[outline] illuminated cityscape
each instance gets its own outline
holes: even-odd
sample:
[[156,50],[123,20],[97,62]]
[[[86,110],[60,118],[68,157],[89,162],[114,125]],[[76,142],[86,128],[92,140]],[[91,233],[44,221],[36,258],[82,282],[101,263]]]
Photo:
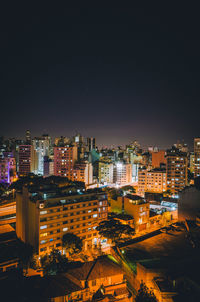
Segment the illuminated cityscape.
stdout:
[[20,3],[5,11],[2,17],[3,25],[1,29],[2,46],[0,50],[2,62],[0,137],[0,301],[61,302],[171,302],[200,301],[200,144],[199,103],[200,93],[199,82],[200,56],[199,21],[198,8],[170,3],[148,4],[134,3],[128,8],[123,3],[104,6],[100,3],[89,4],[85,3],[75,5],[66,3],[62,8],[57,4],[37,7],[27,6],[20,7]]

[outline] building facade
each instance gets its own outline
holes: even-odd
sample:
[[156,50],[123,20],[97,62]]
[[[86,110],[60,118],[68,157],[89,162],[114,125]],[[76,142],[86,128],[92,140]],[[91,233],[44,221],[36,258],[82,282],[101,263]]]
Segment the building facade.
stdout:
[[85,249],[88,249],[99,244],[99,237],[96,228],[101,220],[107,219],[108,208],[107,197],[104,193],[93,194],[95,193],[70,196],[51,197],[41,199],[41,194],[39,200],[35,195],[24,188],[22,193],[17,193],[16,200],[16,231],[17,235],[21,240],[30,244],[33,246],[39,255],[47,253],[53,248],[62,249],[62,238],[65,233],[69,232],[78,235],[83,241]]
[[9,156],[5,156],[2,158],[0,158],[0,183],[5,183],[9,184],[16,180],[16,163],[15,158],[11,155]]
[[50,155],[50,147],[51,141],[49,136],[48,135],[44,135],[41,137],[35,137],[32,142],[33,147],[36,153],[36,160],[34,174],[39,175],[44,175],[44,157]]
[[138,195],[144,196],[146,192],[161,193],[165,192],[167,187],[166,170],[160,169],[157,168],[149,171],[145,169],[146,170],[139,170],[138,183]]
[[54,149],[54,175],[59,176],[68,177],[69,179],[73,179],[73,171],[74,165],[78,158],[77,147],[75,146],[69,146],[67,145],[62,147],[60,146],[55,146]]
[[19,148],[19,152],[18,150],[19,156],[19,175],[21,176],[25,176],[34,171],[35,155],[32,145],[20,145]]
[[99,161],[98,164],[98,179],[100,183],[113,183],[113,164],[107,161]]
[[167,162],[167,189],[170,190],[173,195],[177,195],[180,191],[184,189],[188,182],[187,174],[188,162],[187,153],[179,151],[177,148],[173,147],[169,150],[167,150],[167,156],[166,154]]
[[132,165],[128,163],[118,162],[115,165],[114,163],[113,172],[113,183],[115,183],[120,186],[126,185],[131,183],[132,181]]

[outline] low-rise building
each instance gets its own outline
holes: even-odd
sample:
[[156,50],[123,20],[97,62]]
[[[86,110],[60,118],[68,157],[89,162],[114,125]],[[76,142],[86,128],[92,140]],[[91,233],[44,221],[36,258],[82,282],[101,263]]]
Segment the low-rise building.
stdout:
[[69,279],[77,284],[82,288],[82,301],[88,301],[92,300],[92,297],[95,302],[95,298],[101,299],[101,301],[114,301],[129,302],[134,300],[130,292],[124,279],[124,273],[122,269],[115,263],[106,257],[101,257],[93,261],[84,263],[79,267],[70,270],[65,274]]

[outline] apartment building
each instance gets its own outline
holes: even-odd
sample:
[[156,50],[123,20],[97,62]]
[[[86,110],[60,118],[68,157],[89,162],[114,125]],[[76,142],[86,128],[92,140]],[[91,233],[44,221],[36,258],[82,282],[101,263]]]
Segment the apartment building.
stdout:
[[141,196],[129,194],[127,195],[122,197],[122,196],[118,197],[117,200],[111,200],[111,208],[112,212],[123,213],[130,215],[133,219],[133,222],[132,220],[130,225],[134,227],[136,232],[138,232],[147,229],[149,226],[149,203],[144,200]]
[[7,156],[2,157],[4,158],[0,158],[0,183],[5,183],[9,184],[16,180],[16,163],[15,158],[11,155],[9,155]]
[[144,200],[144,199],[137,195],[128,195],[124,197],[122,197],[124,200],[124,209],[125,213],[130,215],[133,217],[134,221],[134,225],[136,233],[143,230],[148,229],[149,225],[149,203]]
[[132,165],[128,163],[120,162],[116,162],[118,163],[114,164],[113,173],[113,182],[120,186],[127,185],[125,184],[130,184],[132,181]]
[[107,195],[103,193],[88,193],[76,195],[57,196],[51,197],[49,194],[42,192],[33,193],[29,192],[27,188],[23,188],[23,192],[16,195],[16,232],[18,237],[22,240],[32,245],[39,255],[47,253],[53,248],[62,249],[62,237],[66,232],[70,232],[76,234],[82,239],[86,250],[95,246],[99,243],[100,239],[96,230],[97,226],[101,220],[107,219],[108,208]]
[[73,179],[73,171],[74,165],[78,158],[77,146],[72,146],[66,145],[64,146],[55,146],[54,149],[54,175],[59,176],[68,177],[69,179]]
[[167,189],[169,189],[170,190],[172,194],[176,195],[187,185],[188,181],[187,175],[188,163],[187,153],[180,151],[177,148],[173,147],[169,150],[167,150],[167,156],[166,154],[167,162]]
[[98,178],[100,183],[113,183],[113,164],[107,161],[99,161],[98,164]]
[[139,170],[138,177],[138,194],[144,197],[145,193],[145,192],[162,193],[165,191],[166,191],[167,185],[166,175],[166,171],[167,170],[163,169],[156,168],[149,171],[145,169],[146,170]]
[[86,161],[82,161],[80,162],[75,164],[74,168],[73,169],[73,175],[72,180],[75,181],[79,181],[84,182],[86,186],[92,184],[93,182],[93,168],[92,164]]
[[20,145],[19,148],[19,175],[21,176],[25,176],[30,173],[34,171],[35,169],[34,164],[35,166],[36,159],[36,155],[35,153],[32,145]]
[[165,150],[158,150],[160,151],[155,152],[157,151],[153,151],[152,154],[152,167],[155,168],[160,168],[161,165],[166,164]]

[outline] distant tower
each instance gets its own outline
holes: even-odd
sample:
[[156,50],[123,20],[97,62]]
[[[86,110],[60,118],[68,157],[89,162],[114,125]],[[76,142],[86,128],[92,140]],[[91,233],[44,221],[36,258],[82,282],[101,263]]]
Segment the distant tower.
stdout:
[[96,142],[95,138],[94,138],[90,137],[92,138],[87,138],[87,147],[89,152],[96,149]]
[[26,130],[26,142],[27,144],[31,144],[31,134],[30,130]]

